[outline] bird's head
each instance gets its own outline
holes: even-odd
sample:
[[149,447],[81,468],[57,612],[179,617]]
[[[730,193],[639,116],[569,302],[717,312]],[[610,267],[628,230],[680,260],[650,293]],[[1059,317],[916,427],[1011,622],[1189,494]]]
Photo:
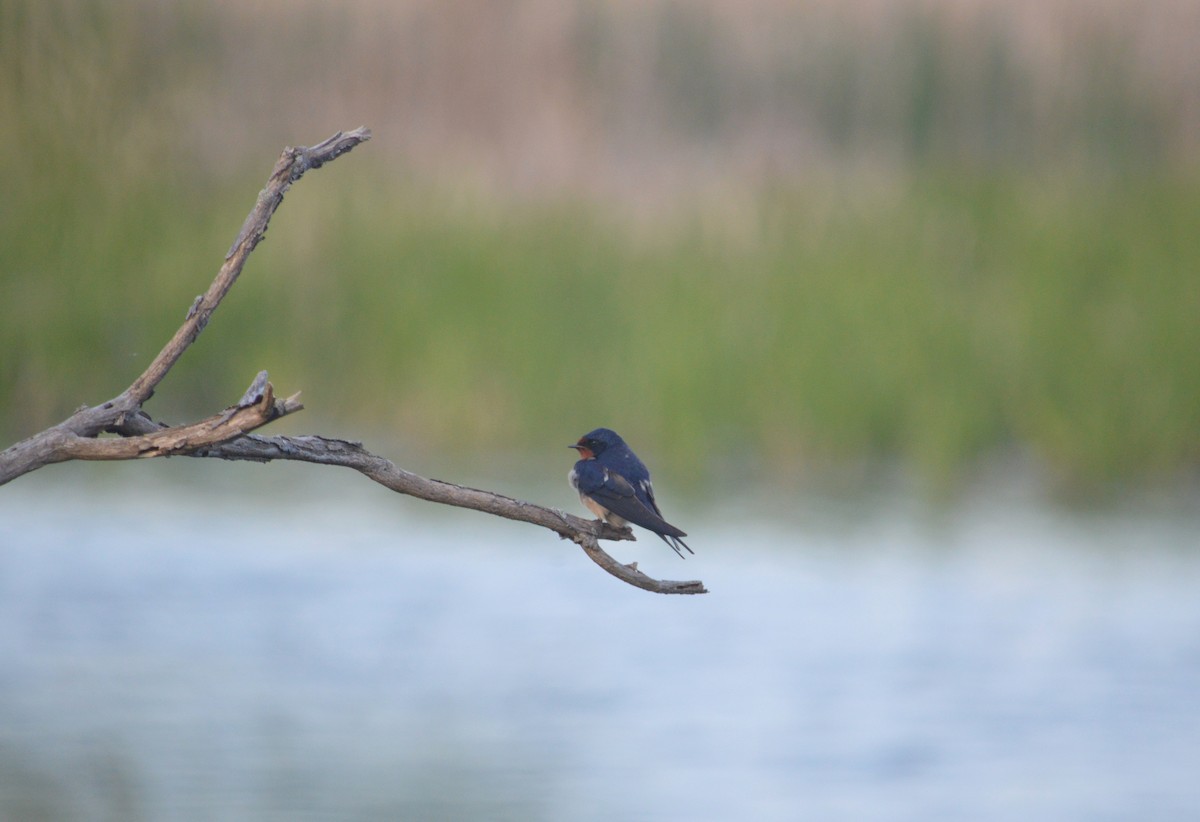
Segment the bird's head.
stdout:
[[597,428],[580,438],[577,443],[569,446],[579,452],[581,459],[593,459],[611,447],[623,444],[622,438],[609,428]]

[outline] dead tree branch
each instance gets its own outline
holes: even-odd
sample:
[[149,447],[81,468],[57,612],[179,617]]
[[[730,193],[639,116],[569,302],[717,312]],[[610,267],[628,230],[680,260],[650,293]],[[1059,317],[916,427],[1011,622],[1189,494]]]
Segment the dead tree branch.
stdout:
[[636,563],[620,564],[599,547],[599,539],[633,540],[632,532],[491,492],[426,478],[403,469],[354,442],[316,436],[261,436],[249,433],[283,416],[303,409],[297,395],[279,401],[265,371],[260,372],[239,403],[193,424],[169,426],[154,421],[142,408],[160,382],[207,325],[214,311],[235,283],[248,257],[264,236],[271,218],[290,186],[309,170],[318,168],[371,138],[366,127],[349,132],[336,134],[314,147],[286,147],[208,290],[193,301],[180,328],[140,376],[123,393],[96,407],[82,407],[62,422],[0,452],[0,485],[50,464],[72,460],[123,460],[165,456],[184,456],[265,462],[290,460],[347,467],[398,493],[542,526],[579,545],[592,560],[615,577],[644,590],[667,594],[707,593],[701,581],[658,581],[638,571]]
[[143,373],[120,395],[98,406],[81,408],[65,421],[10,447],[0,454],[0,485],[49,464],[74,459],[80,438],[93,439],[105,432],[116,431],[125,418],[141,413],[141,407],[152,395],[156,387],[204,329],[212,314],[238,278],[249,255],[265,235],[270,220],[290,186],[307,171],[329,162],[370,138],[369,129],[361,128],[347,133],[340,132],[312,148],[289,147],[284,150],[218,273],[206,293],[197,297],[187,312],[184,322]]

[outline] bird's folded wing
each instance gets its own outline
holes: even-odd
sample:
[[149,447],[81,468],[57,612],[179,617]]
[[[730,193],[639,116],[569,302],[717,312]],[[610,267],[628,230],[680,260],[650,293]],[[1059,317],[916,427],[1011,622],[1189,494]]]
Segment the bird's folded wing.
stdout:
[[628,521],[658,533],[674,536],[686,536],[685,532],[668,523],[638,499],[633,486],[622,476],[598,465],[593,461],[585,461],[582,466],[577,466],[576,486],[580,492],[590,497],[614,514]]

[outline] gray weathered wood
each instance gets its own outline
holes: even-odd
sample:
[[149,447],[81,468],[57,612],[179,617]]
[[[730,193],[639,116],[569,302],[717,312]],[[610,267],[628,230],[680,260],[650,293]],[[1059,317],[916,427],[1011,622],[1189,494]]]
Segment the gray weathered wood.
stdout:
[[120,395],[98,406],[81,408],[65,421],[12,446],[0,453],[0,485],[46,465],[75,458],[71,451],[81,448],[77,438],[96,438],[102,433],[116,430],[124,419],[139,412],[169,370],[204,329],[214,311],[240,275],[246,260],[265,234],[270,220],[290,186],[307,171],[329,162],[371,137],[369,129],[359,128],[349,132],[339,132],[316,146],[285,148],[209,289],[192,303],[181,326],[143,373]]

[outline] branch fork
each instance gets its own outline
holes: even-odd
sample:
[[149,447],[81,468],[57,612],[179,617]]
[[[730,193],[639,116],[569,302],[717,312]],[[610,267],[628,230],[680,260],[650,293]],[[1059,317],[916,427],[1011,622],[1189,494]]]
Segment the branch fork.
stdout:
[[336,159],[372,137],[367,128],[338,133],[313,147],[286,147],[207,291],[193,300],[179,329],[145,370],[122,394],[96,407],[83,406],[64,421],[0,452],[0,485],[50,464],[72,460],[121,460],[177,456],[259,461],[293,460],[352,468],[398,493],[542,526],[577,544],[602,569],[632,586],[662,594],[706,594],[702,582],[657,580],[642,573],[636,563],[620,564],[600,547],[599,540],[633,540],[632,531],[491,492],[418,476],[365,449],[360,443],[317,436],[263,436],[251,433],[275,420],[303,409],[298,393],[279,400],[265,370],[260,372],[237,404],[191,424],[169,426],[156,422],[141,408],[168,372],[206,327],[213,312],[237,280],[250,253],[264,237],[271,218],[289,188],[306,173]]

